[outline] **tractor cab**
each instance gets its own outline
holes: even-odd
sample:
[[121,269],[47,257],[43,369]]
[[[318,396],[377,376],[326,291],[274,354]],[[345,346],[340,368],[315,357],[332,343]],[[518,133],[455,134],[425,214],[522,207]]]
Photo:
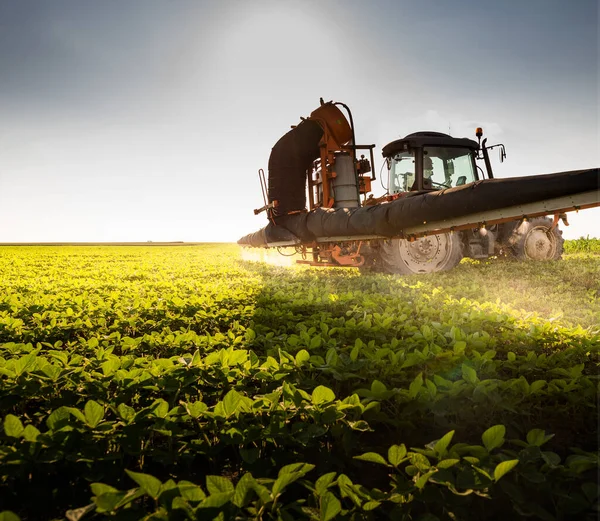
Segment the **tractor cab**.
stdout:
[[[383,155],[386,159],[389,172],[389,181],[388,190],[390,195],[411,192],[435,191],[464,185],[483,178],[485,173],[476,163],[476,159],[484,159],[488,178],[493,178],[485,141],[481,144],[468,138],[455,138],[446,134],[435,132],[417,132],[390,143],[383,148]],[[481,138],[481,129],[477,129],[477,138]]]

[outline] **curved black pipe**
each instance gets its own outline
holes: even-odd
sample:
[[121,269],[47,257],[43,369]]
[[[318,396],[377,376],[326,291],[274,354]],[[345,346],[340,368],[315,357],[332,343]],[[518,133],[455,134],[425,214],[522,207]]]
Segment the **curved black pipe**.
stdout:
[[311,167],[314,160],[318,158],[320,154],[319,143],[323,135],[323,130],[317,122],[310,120],[304,120],[283,136],[274,146],[271,152],[268,165],[268,192],[269,204],[277,200],[277,204],[273,209],[272,215],[275,217],[296,211],[306,210],[306,192],[307,170]]

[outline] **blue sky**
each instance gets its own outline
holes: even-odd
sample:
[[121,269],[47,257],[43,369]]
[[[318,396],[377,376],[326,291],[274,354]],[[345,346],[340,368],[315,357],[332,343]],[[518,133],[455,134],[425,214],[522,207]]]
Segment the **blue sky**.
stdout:
[[[376,143],[376,168],[381,168],[381,146],[416,130],[437,130],[472,137],[475,126],[483,126],[490,142],[504,142],[508,161],[494,166],[498,178],[600,166],[599,118],[598,3],[591,0],[463,1],[404,0],[275,2],[271,1],[52,1],[0,1],[0,242],[43,241],[232,241],[265,225],[264,214],[255,218],[251,209],[263,205],[256,170],[266,167],[271,149],[280,136],[316,107],[320,97],[342,101],[352,107],[359,143]],[[600,208],[571,215],[565,237],[600,236]],[[384,191],[377,183],[376,196]]]

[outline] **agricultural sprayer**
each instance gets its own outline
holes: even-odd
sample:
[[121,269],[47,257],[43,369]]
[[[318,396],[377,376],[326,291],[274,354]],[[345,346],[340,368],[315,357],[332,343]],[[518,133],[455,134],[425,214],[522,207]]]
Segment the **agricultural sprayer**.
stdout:
[[509,255],[521,260],[549,260],[561,258],[563,242],[559,221],[568,224],[566,212],[600,206],[600,172],[598,168],[512,178],[494,178],[490,155],[492,149],[498,150],[502,160],[506,157],[504,144],[488,146],[481,127],[476,130],[477,141],[436,132],[418,132],[387,144],[382,150],[388,174],[388,192],[378,199],[369,194],[375,177],[373,153],[374,145],[356,145],[352,114],[346,104],[321,101],[321,105],[283,136],[273,147],[268,163],[268,180],[258,171],[265,204],[254,213],[267,212],[267,227],[239,239],[240,246],[255,248],[292,248],[303,257],[299,262],[317,266],[341,266],[404,274],[434,272],[453,268],[464,256],[478,259],[499,254]]

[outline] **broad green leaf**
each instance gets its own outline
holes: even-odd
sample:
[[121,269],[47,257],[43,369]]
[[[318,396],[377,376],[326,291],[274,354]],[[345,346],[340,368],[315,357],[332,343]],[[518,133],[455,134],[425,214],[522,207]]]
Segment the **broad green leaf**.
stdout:
[[329,486],[334,480],[337,473],[335,472],[330,472],[319,477],[315,483],[315,489],[318,495],[323,495],[326,491]]
[[40,432],[37,428],[32,425],[26,425],[23,434],[24,439],[29,442],[35,442],[40,434]]
[[380,506],[382,502],[378,501],[373,500],[369,501],[368,501],[362,505],[363,510],[366,511],[371,511]]
[[374,380],[371,385],[371,392],[376,396],[386,392],[387,391],[387,387],[383,383],[378,380]]
[[188,481],[182,480],[177,485],[181,495],[186,501],[195,502],[199,502],[205,499],[206,495],[200,486]]
[[431,476],[437,472],[434,470],[426,473],[422,475],[415,481],[415,485],[418,489],[422,489],[428,481]]
[[117,506],[126,496],[126,492],[117,491],[119,492],[107,492],[93,498],[93,502],[95,503],[97,512],[100,513],[108,512],[112,512]]
[[454,429],[446,434],[439,440],[434,444],[434,450],[440,459],[442,457],[447,453],[447,448],[451,441],[455,432]]
[[272,495],[275,499],[286,487],[300,478],[305,474],[298,472],[293,472],[291,473],[287,473],[279,476],[275,481],[272,488]]
[[[205,508],[220,508],[229,502],[232,498],[234,494],[234,490],[230,492],[224,492],[211,494],[198,505],[198,508],[204,509]],[[220,520],[225,518],[215,518]]]
[[483,443],[488,452],[503,445],[506,428],[502,424],[496,425],[488,429],[483,433],[482,438]]
[[436,466],[440,469],[444,469],[449,468],[455,465],[461,461],[458,459],[446,459],[438,462]]
[[241,508],[247,505],[250,500],[250,494],[253,490],[254,486],[256,483],[251,473],[245,473],[235,486],[234,494],[231,501],[237,506]]
[[319,517],[320,521],[329,521],[337,516],[342,510],[341,503],[335,496],[334,494],[328,491],[320,497],[320,508]]
[[546,385],[546,381],[544,380],[537,380],[530,384],[530,394],[534,394],[538,392]]
[[531,429],[527,434],[526,440],[528,444],[540,447],[541,446],[551,439],[555,435],[546,435],[544,430],[538,429]]
[[316,405],[333,401],[335,400],[335,395],[333,391],[327,387],[320,385],[313,390],[312,395],[312,403]]
[[90,484],[90,487],[92,491],[92,492],[95,496],[99,496],[106,493],[110,493],[119,492],[118,489],[103,483],[99,483],[98,482]]
[[396,445],[392,445],[388,450],[388,460],[390,464],[394,466],[398,466],[406,456],[407,452],[406,446],[402,443],[400,446]]
[[466,342],[462,341],[456,341],[453,346],[453,350],[455,354],[461,354],[465,351],[466,347]]
[[368,452],[358,456],[354,456],[354,459],[381,464],[385,466],[389,466],[385,459],[380,454],[373,452]]
[[426,456],[422,454],[416,453],[410,453],[409,455],[411,463],[422,472],[428,470],[431,466],[430,462]]
[[215,475],[208,475],[206,478],[206,483],[207,489],[210,495],[222,493],[234,493],[234,487],[230,480],[224,477]]
[[223,400],[223,409],[227,418],[235,414],[237,411],[241,401],[241,396],[235,389],[231,389],[225,396]]
[[516,466],[520,462],[516,459],[512,460],[504,461],[497,465],[494,471],[494,480],[497,481],[508,472]]
[[104,408],[99,404],[93,400],[89,400],[84,407],[85,420],[88,426],[94,428],[101,422],[104,417]]
[[419,391],[423,385],[423,378],[422,373],[421,371],[414,379],[411,383],[409,387],[409,396],[410,398],[414,398],[418,395]]
[[127,470],[126,471],[130,478],[134,480],[146,494],[154,499],[157,499],[161,492],[162,484],[160,480],[153,476],[148,474],[134,472]]
[[554,466],[558,466],[560,463],[561,459],[559,455],[553,452],[549,451],[543,451],[542,453],[542,457],[545,462],[549,465]]
[[303,349],[296,353],[295,361],[297,366],[301,366],[308,362],[310,359],[310,354],[307,350]]
[[169,411],[169,404],[163,399],[157,399],[152,405],[153,412],[156,417],[161,418],[165,418]]
[[46,425],[50,430],[55,431],[61,429],[64,425],[68,423],[70,416],[69,412],[67,411],[65,407],[60,407],[51,413],[46,420]]
[[278,473],[278,476],[282,476],[286,474],[295,473],[300,473],[302,476],[314,469],[316,465],[300,462],[296,463],[290,464],[281,468]]
[[322,340],[320,335],[316,335],[318,336],[313,337],[310,342],[310,349],[316,349],[320,347],[321,345]]
[[473,384],[477,383],[477,375],[476,370],[466,364],[462,364],[462,375],[463,379],[469,383]]
[[83,423],[87,423],[86,417],[85,416],[83,412],[78,409],[74,407],[65,407],[65,411],[66,410],[75,418]]
[[20,517],[13,512],[8,510],[7,510],[0,512],[0,521],[21,521]]
[[15,437],[18,438],[22,436],[24,432],[24,428],[22,423],[20,419],[12,414],[8,414],[5,418],[4,423],[4,431],[7,436]]
[[121,419],[128,423],[132,420],[133,420],[136,414],[135,409],[123,403],[122,403],[117,406],[117,411]]

